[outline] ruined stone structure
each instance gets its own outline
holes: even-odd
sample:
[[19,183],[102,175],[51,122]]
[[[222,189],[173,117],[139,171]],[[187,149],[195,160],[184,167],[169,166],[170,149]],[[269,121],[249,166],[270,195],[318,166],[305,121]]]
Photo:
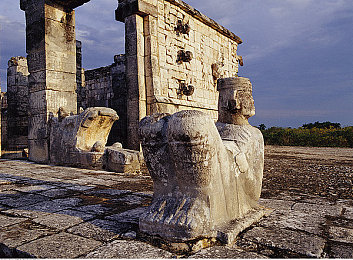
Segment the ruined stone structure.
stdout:
[[128,95],[127,104],[130,112],[127,119],[128,148],[139,149],[137,129],[138,123],[144,116],[163,112],[174,113],[181,110],[190,109],[201,110],[209,114],[215,119],[217,118],[217,103],[218,95],[216,87],[217,77],[237,77],[238,67],[237,45],[241,43],[240,38],[180,0],[140,0],[132,1],[122,0],[119,4],[116,14],[116,19],[125,23],[126,47],[126,71]]
[[29,108],[30,114],[28,139],[30,159],[39,162],[48,162],[48,118],[51,113],[56,117],[59,106],[75,114],[79,107],[102,105],[116,109],[121,119],[113,128],[113,132],[117,133],[115,141],[121,142],[126,148],[139,150],[138,131],[138,123],[144,116],[162,112],[174,113],[181,110],[201,110],[210,115],[213,119],[217,119],[218,97],[216,82],[219,77],[236,77],[238,72],[238,64],[242,64],[242,58],[237,55],[237,46],[242,42],[240,38],[180,0],[120,0],[116,13],[116,19],[125,23],[126,45],[126,54],[117,56],[113,65],[88,72],[84,76],[81,64],[81,44],[75,41],[75,31],[74,8],[88,1],[30,0],[21,0],[21,9],[26,12],[26,35],[29,71]]
[[50,114],[57,115],[59,107],[63,107],[67,112],[76,114],[77,108],[76,81],[76,49],[75,26],[75,13],[71,8],[85,1],[56,1],[34,0],[21,0],[20,5],[21,9],[25,11],[26,17],[26,49],[28,56],[29,86],[29,131],[28,135],[29,155],[29,159],[33,161],[45,163],[49,161],[49,135],[48,120]]
[[7,117],[7,149],[12,150],[20,150],[28,147],[27,134],[28,136],[28,115],[29,117],[28,109],[29,105],[28,96],[28,72],[27,59],[23,57],[14,57],[9,60],[8,64],[7,77],[7,100],[8,104]]
[[154,197],[151,205],[140,218],[139,226],[142,231],[173,241],[185,241],[202,238],[217,237],[225,243],[232,243],[237,234],[262,217],[266,212],[258,204],[261,192],[264,162],[264,144],[261,132],[256,128],[249,125],[247,119],[256,113],[252,96],[252,87],[250,81],[244,78],[225,78],[218,81],[220,93],[219,104],[219,120],[216,125],[210,116],[200,111],[181,111],[172,115],[158,114],[144,118],[140,124],[140,136],[145,160],[154,182]]

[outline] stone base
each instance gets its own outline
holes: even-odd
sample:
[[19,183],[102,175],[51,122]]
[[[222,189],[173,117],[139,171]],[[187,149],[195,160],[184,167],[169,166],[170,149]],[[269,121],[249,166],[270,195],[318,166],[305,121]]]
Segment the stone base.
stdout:
[[[194,253],[204,248],[216,245],[230,245],[234,244],[239,234],[261,219],[261,218],[270,214],[274,211],[260,206],[258,209],[254,209],[248,212],[243,218],[234,220],[232,222],[216,228],[207,232],[208,236],[200,236],[197,238],[187,239],[189,234],[183,229],[185,236],[184,240],[180,238],[181,231],[176,227],[170,226],[168,230],[167,225],[156,224],[154,227],[152,223],[145,223],[143,220],[139,223],[141,231],[149,237],[149,242],[157,246],[174,253],[183,254],[187,254]],[[174,231],[178,237],[178,239],[172,239],[170,233]],[[165,236],[169,236],[162,238],[158,233],[159,230]]]
[[234,243],[239,233],[245,230],[245,229],[249,227],[260,220],[263,216],[271,214],[274,210],[261,207],[262,208],[252,210],[245,215],[244,218],[239,219],[235,220],[228,224],[219,228],[218,229],[217,234],[217,238],[221,243],[226,245],[230,245]]

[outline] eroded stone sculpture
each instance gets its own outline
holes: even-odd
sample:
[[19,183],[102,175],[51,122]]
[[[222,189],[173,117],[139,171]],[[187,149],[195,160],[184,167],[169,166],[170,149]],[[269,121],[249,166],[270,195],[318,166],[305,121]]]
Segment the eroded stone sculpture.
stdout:
[[261,191],[264,156],[264,146],[261,132],[249,124],[247,119],[255,113],[250,80],[243,78],[228,78],[217,81],[220,94],[219,103],[219,120],[216,125],[209,116],[202,112],[193,110],[183,111],[171,115],[163,114],[156,114],[145,118],[141,121],[139,132],[146,163],[154,182],[154,197],[151,205],[148,209],[140,218],[139,226],[142,231],[173,241],[185,241],[205,237],[218,237],[226,243],[231,243],[237,234],[262,217],[265,211],[257,204]]
[[60,108],[58,114],[59,116],[51,119],[50,124],[50,159],[51,163],[62,165],[68,165],[86,168],[102,168],[103,162],[103,157],[108,136],[112,126],[115,121],[118,120],[118,115],[113,109],[102,107],[92,107],[87,109],[79,115],[74,115],[70,116],[64,109]]

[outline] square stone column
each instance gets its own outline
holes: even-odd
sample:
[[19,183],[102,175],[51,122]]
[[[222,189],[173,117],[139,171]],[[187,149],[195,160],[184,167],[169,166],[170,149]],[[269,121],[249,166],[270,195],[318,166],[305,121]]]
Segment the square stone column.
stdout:
[[56,116],[60,107],[63,107],[67,112],[76,114],[77,110],[76,77],[76,50],[75,27],[75,12],[67,6],[53,1],[45,0],[21,0],[21,9],[25,11],[26,17],[26,47],[28,63],[29,79],[29,131],[28,135],[29,153],[29,159],[36,162],[46,163],[49,159],[49,134],[48,119],[51,114]]
[[145,76],[144,51],[144,18],[139,15],[135,14],[125,18],[125,34],[126,48],[125,46],[126,54],[126,75],[128,92],[127,105],[127,115],[128,113],[127,122],[127,133],[128,137],[127,143],[129,149],[140,150],[140,147],[138,135],[138,126],[141,119],[146,116],[146,97]]

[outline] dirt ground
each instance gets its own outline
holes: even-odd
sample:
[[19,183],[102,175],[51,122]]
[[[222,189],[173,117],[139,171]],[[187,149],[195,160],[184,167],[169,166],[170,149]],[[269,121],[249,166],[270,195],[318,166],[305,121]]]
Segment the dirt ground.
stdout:
[[330,200],[335,201],[341,199],[353,199],[353,148],[327,148],[309,147],[265,146],[265,163],[262,198],[270,198],[275,197],[283,191],[287,191],[289,195],[312,195],[324,197]]

